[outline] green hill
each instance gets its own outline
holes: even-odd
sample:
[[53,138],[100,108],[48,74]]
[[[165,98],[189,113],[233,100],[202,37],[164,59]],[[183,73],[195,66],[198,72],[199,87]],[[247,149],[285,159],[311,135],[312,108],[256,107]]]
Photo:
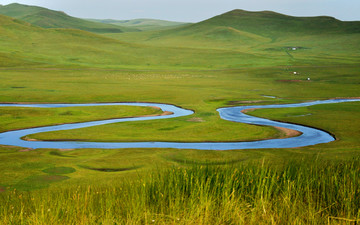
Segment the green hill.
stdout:
[[330,17],[323,16],[319,17],[294,17],[273,12],[268,11],[256,12],[250,12],[242,10],[234,10],[198,23],[183,26],[167,30],[142,32],[135,35],[130,33],[118,34],[108,34],[107,36],[128,42],[138,43],[156,46],[171,46],[202,49],[224,49],[239,50],[243,52],[253,52],[262,53],[272,51],[280,51],[285,52],[288,47],[300,47],[298,49],[316,54],[320,52],[345,54],[350,53],[359,54],[358,47],[360,44],[360,21],[346,22]]
[[119,25],[119,26],[135,28],[143,31],[150,30],[157,30],[171,28],[187,24],[187,23],[162,20],[152,19],[142,19],[122,20],[117,20],[107,19],[103,20],[97,19],[88,19],[88,20],[101,23],[108,24]]
[[6,16],[0,15],[0,39],[2,44],[0,46],[0,66],[22,66],[52,64],[69,64],[78,63],[87,58],[86,62],[95,54],[103,55],[102,51],[91,46],[100,46],[106,49],[106,46],[122,43],[121,42],[76,29],[46,29],[35,26],[29,23]]
[[[304,29],[296,34],[288,31],[295,29],[274,23],[272,33],[259,27],[253,31],[243,25],[241,28],[237,20],[227,18],[237,11],[233,11],[196,24],[180,26],[174,29],[114,34],[99,35],[76,29],[46,29],[15,19],[5,16],[1,16],[0,27],[0,42],[0,66],[4,67],[33,65],[38,66],[56,67],[61,66],[116,68],[149,68],[153,69],[162,68],[198,68],[207,69],[232,68],[277,65],[319,65],[325,63],[343,63],[350,64],[359,62],[360,54],[359,49],[360,43],[359,22],[343,22],[333,19],[326,31],[314,33],[314,28]],[[271,13],[270,19],[288,17],[280,14]],[[268,13],[254,13],[256,22],[258,15],[268,15]],[[297,47],[298,51],[289,51],[290,47]],[[335,24],[343,24],[337,28]],[[320,26],[314,24],[313,27]]]
[[197,37],[199,36],[207,38],[232,40],[233,39],[245,39],[264,40],[268,38],[275,40],[278,38],[284,38],[297,36],[327,34],[349,34],[360,33],[360,22],[356,21],[352,22],[344,22],[331,17],[322,16],[320,17],[293,17],[269,11],[256,12],[252,12],[241,10],[235,10],[228,12],[201,22],[169,30],[157,32],[154,38],[170,36],[190,36]]
[[78,29],[98,33],[118,33],[132,31],[139,31],[134,28],[123,27],[117,26],[110,24],[106,24],[95,22],[85,20],[69,16],[63,12],[55,11],[40,7],[35,6],[31,6],[14,3],[4,6],[0,6],[0,14],[16,18],[44,28],[65,28]]
[[314,17],[295,17],[281,14],[269,11],[252,12],[241,10],[234,10],[199,23],[195,24],[188,28],[194,30],[209,27],[227,26],[236,29],[252,33],[266,37],[275,38],[286,35],[291,35],[289,36],[298,35],[321,34],[328,33],[326,34],[343,33],[360,33],[360,22],[344,22],[331,17],[324,16]]

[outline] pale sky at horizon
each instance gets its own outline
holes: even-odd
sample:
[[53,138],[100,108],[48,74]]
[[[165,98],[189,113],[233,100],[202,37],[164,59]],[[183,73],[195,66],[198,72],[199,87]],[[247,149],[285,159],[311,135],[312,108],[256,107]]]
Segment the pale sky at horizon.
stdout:
[[82,18],[109,19],[118,19],[123,20],[128,19],[143,18],[160,19],[184,22],[198,22],[226,12],[235,9],[240,9],[252,11],[258,11],[269,10],[293,16],[331,16],[344,21],[360,21],[360,0],[251,0],[253,1],[245,0],[100,0],[20,0],[16,1],[6,0],[0,0],[0,5],[5,5],[16,2],[23,4],[40,6],[59,11],[63,11],[69,15]]

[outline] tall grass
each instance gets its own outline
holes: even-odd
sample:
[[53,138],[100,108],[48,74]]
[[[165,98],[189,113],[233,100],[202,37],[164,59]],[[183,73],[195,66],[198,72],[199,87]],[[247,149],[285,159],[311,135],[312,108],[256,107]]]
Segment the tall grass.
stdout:
[[94,186],[84,187],[76,187],[41,190],[29,192],[9,191],[0,194],[0,224],[161,224],[328,224],[353,224],[360,219],[360,159],[355,159],[350,161],[334,162],[321,162],[317,160],[308,160],[288,162],[283,165],[274,167],[265,163],[261,164],[222,166],[203,166],[177,167],[161,169],[135,181],[115,184],[111,187]]

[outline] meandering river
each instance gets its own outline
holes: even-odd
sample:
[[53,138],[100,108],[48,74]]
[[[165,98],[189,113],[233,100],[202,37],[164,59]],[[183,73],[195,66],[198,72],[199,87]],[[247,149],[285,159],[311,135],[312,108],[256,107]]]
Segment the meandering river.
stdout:
[[298,131],[302,133],[300,136],[282,139],[276,139],[242,142],[201,142],[197,143],[189,142],[88,142],[66,141],[30,141],[22,140],[21,138],[28,135],[44,132],[64,130],[76,129],[100,125],[123,122],[162,119],[166,119],[190,115],[194,113],[193,111],[181,108],[173,105],[152,103],[103,103],[81,104],[0,104],[1,107],[26,107],[49,108],[94,106],[109,106],[109,105],[158,107],[165,111],[173,112],[173,114],[160,116],[143,117],[112,119],[97,121],[68,124],[50,126],[17,130],[0,133],[0,145],[6,145],[17,146],[34,149],[43,148],[71,149],[86,148],[102,148],[107,149],[130,148],[166,148],[187,149],[210,150],[258,149],[269,148],[285,148],[300,147],[331,142],[335,138],[325,131],[300,125],[279,122],[247,115],[241,111],[252,108],[279,108],[302,107],[323,104],[350,102],[360,101],[360,99],[332,99],[330,100],[317,101],[294,104],[272,105],[260,105],[244,106],[221,108],[217,110],[222,119],[236,122],[260,125],[281,127]]

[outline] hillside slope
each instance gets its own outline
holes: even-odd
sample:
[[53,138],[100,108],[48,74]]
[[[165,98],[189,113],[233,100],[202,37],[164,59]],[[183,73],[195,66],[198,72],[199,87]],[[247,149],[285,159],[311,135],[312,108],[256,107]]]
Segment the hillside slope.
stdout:
[[85,20],[69,16],[63,12],[55,11],[40,7],[35,6],[31,6],[14,3],[4,6],[0,6],[0,14],[16,18],[44,28],[65,28],[78,29],[91,32],[100,33],[118,33],[132,31],[138,31],[138,29],[132,28],[122,27],[110,24],[106,24],[95,22]]

